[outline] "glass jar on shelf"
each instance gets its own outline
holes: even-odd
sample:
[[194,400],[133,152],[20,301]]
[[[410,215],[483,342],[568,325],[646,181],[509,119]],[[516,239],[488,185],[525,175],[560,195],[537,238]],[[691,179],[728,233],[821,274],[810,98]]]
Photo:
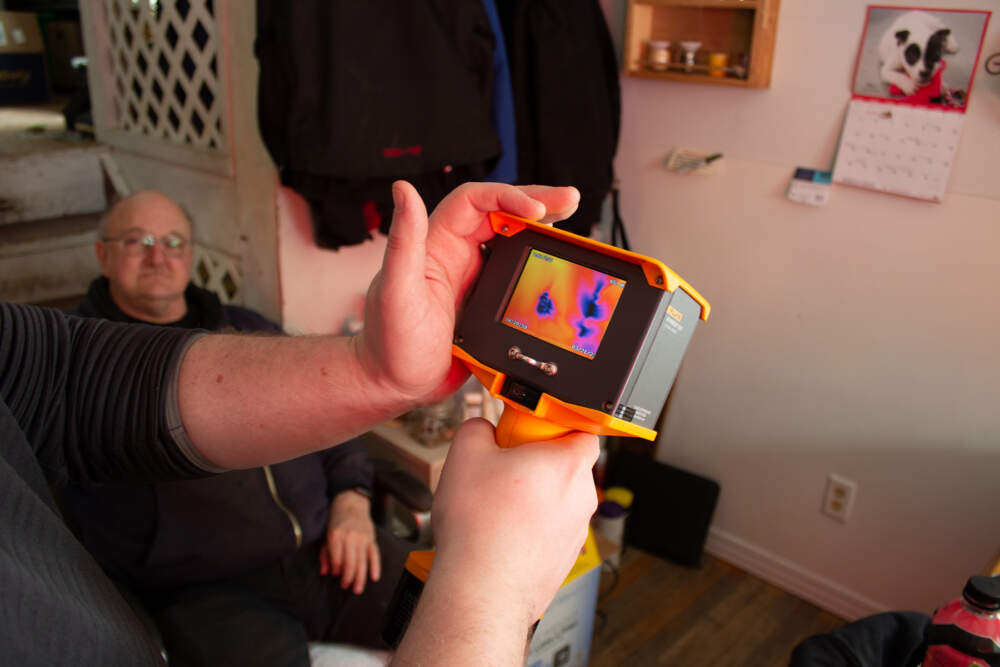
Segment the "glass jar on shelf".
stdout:
[[647,42],[646,59],[645,64],[648,68],[659,71],[668,70],[671,58],[670,49],[671,42],[664,40],[651,40]]

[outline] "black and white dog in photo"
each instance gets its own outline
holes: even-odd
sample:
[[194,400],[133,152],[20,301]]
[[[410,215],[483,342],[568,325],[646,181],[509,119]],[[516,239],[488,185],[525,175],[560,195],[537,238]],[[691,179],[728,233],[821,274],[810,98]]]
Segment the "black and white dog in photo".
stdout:
[[885,82],[895,85],[907,95],[911,95],[918,89],[930,83],[934,75],[942,65],[942,54],[958,52],[958,45],[949,28],[936,17],[928,13],[919,11],[908,11],[897,17],[881,38],[879,52],[881,65],[880,76]]

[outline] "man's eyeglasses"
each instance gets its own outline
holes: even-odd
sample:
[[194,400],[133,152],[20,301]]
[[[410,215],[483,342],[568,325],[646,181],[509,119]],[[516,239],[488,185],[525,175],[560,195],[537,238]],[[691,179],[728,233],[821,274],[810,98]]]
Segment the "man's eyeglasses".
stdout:
[[119,243],[126,255],[133,256],[141,256],[148,250],[159,244],[166,255],[175,257],[183,255],[188,245],[188,240],[178,234],[170,233],[158,238],[152,234],[144,234],[136,233],[117,238],[104,238],[105,242]]

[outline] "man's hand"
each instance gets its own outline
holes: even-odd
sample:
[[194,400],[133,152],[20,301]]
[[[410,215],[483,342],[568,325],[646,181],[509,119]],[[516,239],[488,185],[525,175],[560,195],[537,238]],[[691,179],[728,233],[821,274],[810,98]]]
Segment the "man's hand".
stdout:
[[329,336],[280,338],[215,335],[200,338],[186,351],[178,379],[178,406],[192,456],[208,469],[248,468],[295,457],[353,437],[379,423],[420,405],[439,401],[459,387],[469,372],[450,355],[457,309],[481,266],[480,244],[492,236],[487,213],[499,210],[527,218],[551,221],[566,217],[575,210],[580,194],[572,187],[515,186],[493,183],[465,184],[446,196],[429,220],[422,202],[413,187],[400,180],[392,187],[396,206],[383,264],[367,293],[365,331],[355,337]]
[[[497,448],[493,426],[478,418],[463,425],[457,433],[446,460],[432,509],[436,547],[434,564],[410,626],[394,660],[400,664],[521,664],[528,630],[548,606],[581,550],[597,500],[591,469],[600,453],[596,436],[576,432],[556,440],[506,449]],[[424,642],[425,637],[462,638],[454,642]]]
[[574,187],[514,186],[495,183],[470,183],[459,187],[442,200],[428,220],[425,207],[414,187],[402,180],[392,185],[395,208],[382,267],[367,292],[365,330],[356,341],[356,352],[363,368],[386,391],[400,397],[403,402],[433,403],[452,393],[468,376],[464,366],[452,360],[451,345],[458,307],[478,273],[481,262],[479,246],[493,236],[487,213],[500,210],[522,217],[550,222],[567,218],[576,208],[580,196]]
[[437,549],[434,568],[466,567],[473,563],[482,578],[496,579],[516,598],[524,601],[526,621],[533,622],[541,616],[574,563],[586,539],[589,523],[598,503],[592,472],[600,449],[595,435],[576,432],[558,439],[505,449],[496,446],[494,426],[482,419],[473,419],[461,426],[450,449],[432,507]]
[[352,588],[354,594],[362,594],[369,575],[372,581],[378,581],[381,576],[380,554],[375,538],[375,530],[370,514],[370,499],[357,491],[347,490],[338,494],[331,504],[325,542],[320,552],[320,575],[341,576],[341,588]]

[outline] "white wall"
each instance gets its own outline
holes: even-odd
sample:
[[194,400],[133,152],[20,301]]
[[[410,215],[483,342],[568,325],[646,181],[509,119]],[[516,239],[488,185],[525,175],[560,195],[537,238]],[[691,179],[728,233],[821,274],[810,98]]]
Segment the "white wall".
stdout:
[[[698,329],[688,352],[658,444],[657,459],[718,479],[723,488],[708,549],[851,618],[885,608],[928,610],[959,594],[967,576],[980,572],[1000,551],[1000,268],[995,255],[1000,245],[1000,78],[977,71],[961,145],[944,204],[932,204],[835,185],[827,207],[813,208],[789,202],[782,196],[795,166],[830,168],[849,93],[867,3],[860,0],[783,0],[770,90],[753,90],[623,78],[623,126],[616,167],[621,183],[623,213],[635,250],[661,258],[712,302],[712,318]],[[681,146],[725,153],[718,176],[670,175],[658,166],[671,148]],[[819,514],[825,480],[831,471],[856,481],[859,487],[850,522],[842,525]],[[917,6],[996,10],[994,0],[966,0],[961,3],[910,1]],[[1000,52],[1000,16],[993,15],[983,55]],[[625,0],[604,0],[614,27],[619,30]]]
[[359,245],[343,247],[335,251],[315,246],[307,202],[297,192],[282,186],[278,193],[277,207],[278,247],[281,270],[282,318],[284,328],[289,332],[315,334],[341,331],[346,318],[362,316],[364,296],[371,281],[380,267],[387,237],[376,233],[373,239]]
[[[827,207],[815,209],[788,202],[782,194],[795,166],[830,167],[847,100],[867,4],[859,0],[785,0],[780,15],[772,87],[763,91],[633,79],[623,79],[623,127],[616,167],[621,180],[623,212],[636,250],[661,258],[713,302],[712,318],[694,334],[656,454],[662,460],[717,479],[723,489],[708,548],[842,615],[853,617],[885,608],[928,610],[958,594],[967,575],[979,572],[1000,549],[1000,328],[1000,263],[992,256],[1000,241],[1000,131],[1000,79],[978,71],[959,155],[944,204],[932,204],[837,186]],[[284,321],[291,329],[314,332],[336,330],[379,266],[385,238],[335,252],[315,248],[299,200],[279,195],[279,243]],[[658,166],[674,146],[721,150],[726,156],[716,177],[672,175]],[[850,522],[839,525],[818,513],[826,475],[832,471],[858,482],[858,496]],[[1000,52],[1000,16],[994,16],[983,53]],[[602,0],[620,33],[625,0]],[[992,0],[967,0],[961,8],[992,9]],[[912,1],[930,7],[949,4]]]

